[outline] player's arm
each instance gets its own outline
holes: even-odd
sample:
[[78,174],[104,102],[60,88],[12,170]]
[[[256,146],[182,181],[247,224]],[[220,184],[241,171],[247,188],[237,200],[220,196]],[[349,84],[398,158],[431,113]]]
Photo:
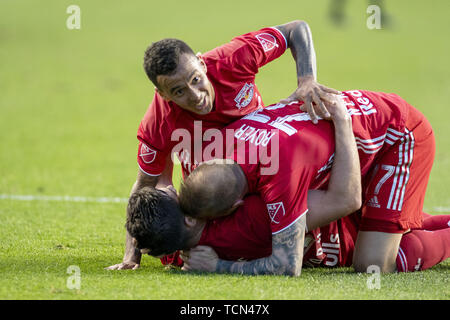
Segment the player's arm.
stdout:
[[327,225],[331,222],[339,219],[359,209],[362,202],[362,197],[361,176],[359,158],[358,152],[352,128],[352,121],[343,103],[340,101],[329,108],[335,128],[335,155],[329,183],[327,190],[308,190],[308,209],[307,222],[308,230]]
[[[172,180],[173,164],[170,159],[170,157],[167,158],[165,168],[161,175],[156,176],[152,176],[145,173],[140,169],[138,171],[136,182],[134,183],[130,192],[130,196],[134,193],[141,189],[145,187],[164,187],[172,184]],[[140,267],[141,257],[142,257],[141,252],[137,249],[131,236],[127,231],[126,233],[126,237],[124,257],[123,258],[122,263],[116,264],[111,266],[105,269],[111,270],[132,269],[136,269]]]
[[193,249],[181,256],[184,261],[183,270],[188,271],[192,270],[222,273],[234,273],[250,275],[280,275],[299,276],[301,273],[303,254],[303,249],[306,219],[304,214],[289,227],[277,233],[272,235],[272,254],[268,257],[263,258],[250,261],[229,261],[219,259],[217,255],[211,247],[203,246],[199,246]]
[[330,118],[325,103],[323,102],[330,101],[330,94],[340,94],[337,90],[325,87],[317,82],[316,58],[311,31],[308,25],[305,21],[296,20],[276,27],[285,37],[294,59],[296,63],[298,88],[286,99],[280,101],[286,104],[295,100],[304,101],[305,103],[301,108],[309,113],[313,122],[317,124],[317,114],[323,118]]

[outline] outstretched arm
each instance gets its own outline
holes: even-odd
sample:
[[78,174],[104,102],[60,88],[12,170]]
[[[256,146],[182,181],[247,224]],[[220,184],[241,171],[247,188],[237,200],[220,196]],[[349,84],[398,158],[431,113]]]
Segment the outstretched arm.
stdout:
[[[157,176],[150,176],[139,170],[137,175],[136,182],[134,183],[130,192],[130,195],[145,187],[156,187],[154,186],[163,187],[172,184],[172,178],[173,164],[169,159],[166,163],[165,169],[161,175]],[[104,268],[108,270],[137,269],[140,267],[141,257],[142,257],[141,253],[134,244],[133,239],[127,231],[126,235],[125,250],[123,258],[122,263],[117,264]]]
[[299,276],[301,272],[303,256],[303,249],[306,218],[304,214],[294,223],[283,231],[272,235],[272,254],[268,257],[263,258],[250,261],[229,261],[219,259],[217,255],[211,247],[203,246],[199,246],[181,255],[184,262],[183,270],[188,271],[194,270],[199,271],[226,273],[234,273],[250,275],[258,275],[262,274],[279,275]]
[[296,20],[276,27],[285,37],[292,54],[296,63],[298,88],[286,99],[281,100],[281,103],[287,104],[295,100],[306,102],[302,107],[303,110],[308,112],[313,122],[317,124],[317,114],[323,118],[328,119],[330,116],[324,102],[330,102],[330,94],[339,94],[339,91],[329,88],[317,83],[316,56],[313,44],[311,31],[308,25],[305,21]]

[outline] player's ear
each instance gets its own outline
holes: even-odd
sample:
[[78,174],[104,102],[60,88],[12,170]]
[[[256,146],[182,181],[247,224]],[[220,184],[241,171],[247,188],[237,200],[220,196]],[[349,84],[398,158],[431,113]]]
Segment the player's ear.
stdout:
[[202,68],[205,73],[207,72],[207,67],[205,61],[202,59],[201,54],[199,51],[196,55],[197,58]]
[[232,213],[236,210],[241,206],[244,204],[244,200],[240,199],[236,200],[235,202],[230,209],[226,211],[224,215],[227,215]]
[[168,102],[170,102],[171,101],[169,97],[166,95],[164,91],[155,86],[155,90],[162,98]]
[[244,204],[244,200],[243,199],[239,199],[234,202],[236,203],[234,203],[232,208],[236,209]]
[[184,219],[185,225],[188,227],[194,227],[197,223],[197,219],[187,216],[185,216]]

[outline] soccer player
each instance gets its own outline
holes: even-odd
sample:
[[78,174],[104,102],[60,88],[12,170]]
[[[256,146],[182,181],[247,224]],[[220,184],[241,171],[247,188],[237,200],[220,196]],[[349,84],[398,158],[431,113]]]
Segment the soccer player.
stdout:
[[[308,194],[308,202],[310,210],[310,225],[331,221],[336,217],[344,216],[358,209],[361,204],[361,186],[359,161],[356,144],[351,125],[351,119],[342,100],[329,108],[336,133],[335,138],[336,144],[335,162],[332,166],[326,158],[326,163],[333,167],[331,173],[330,182],[326,190],[310,190]],[[154,257],[170,253],[181,248],[189,248],[188,244],[193,244],[187,238],[183,228],[185,219],[178,206],[175,193],[170,189],[161,190],[151,189],[144,192],[138,192],[130,198],[128,209],[127,230],[136,241],[135,245],[139,248],[148,250]],[[245,273],[284,274],[297,276],[301,272],[305,223],[305,215],[300,215],[295,221],[272,236],[272,254],[267,258],[257,259],[248,267],[241,271]],[[218,202],[215,209],[220,211],[220,215],[226,215],[238,207],[227,201],[230,197],[240,197],[247,192],[240,186],[232,185],[222,188],[222,195],[216,195]],[[331,135],[333,128],[329,126],[316,125],[311,124],[310,130],[315,133],[305,137],[317,144],[314,138],[322,140],[324,135]],[[227,172],[228,176],[215,176],[210,179],[227,179],[234,175],[240,176],[240,172],[225,164],[224,167],[232,170]],[[317,172],[323,164],[319,159],[318,164],[311,164]],[[199,197],[199,207],[203,207],[204,201]],[[215,181],[203,181],[204,184],[215,184]],[[297,149],[304,151],[305,145],[299,145]],[[200,193],[200,197],[204,195],[208,198],[209,193]],[[300,171],[303,165],[301,160],[299,165]],[[280,219],[271,216],[271,220]],[[199,229],[194,233],[201,234]],[[198,168],[202,168],[206,164],[202,164]],[[296,103],[297,113],[300,112]],[[299,177],[294,177],[299,183]],[[198,173],[197,169],[192,174]]]
[[[334,145],[331,124],[321,120],[317,126],[312,125],[307,114],[298,111],[298,103],[288,105],[278,104],[256,111],[227,127],[235,131],[230,158],[235,162],[231,164],[202,164],[186,179],[180,190],[180,204],[186,214],[198,217],[216,217],[228,213],[226,209],[242,203],[242,196],[248,193],[259,193],[264,201],[271,221],[273,253],[269,257],[246,262],[235,262],[216,260],[215,270],[205,271],[233,272],[253,274],[272,272],[277,265],[278,270],[286,267],[286,257],[297,257],[306,214],[312,228],[323,225],[340,218],[319,194],[316,202],[307,190],[323,188],[329,183],[329,167],[333,160]],[[360,225],[353,260],[354,270],[364,272],[370,264],[379,266],[381,272],[393,272],[396,267],[396,259],[402,235],[410,230],[422,228],[422,210],[425,192],[435,153],[434,135],[429,123],[422,114],[397,95],[357,90],[342,93],[353,122],[353,130],[359,151],[364,198]],[[275,174],[261,174],[269,165],[262,156],[274,150],[279,156],[279,167]],[[223,189],[239,191],[228,195],[223,193]],[[239,152],[238,144],[244,142],[244,152]],[[301,260],[297,259],[289,264],[300,264]],[[248,160],[257,157],[257,162]]]
[[[164,251],[171,251],[167,244],[183,239],[178,248],[185,248],[181,256],[177,255],[165,256],[162,260],[163,264],[180,267],[187,271],[196,269],[198,263],[205,263],[204,255],[213,256],[206,263],[213,263],[218,258],[223,260],[236,261],[253,260],[269,256],[272,251],[270,220],[263,201],[258,195],[247,195],[244,200],[244,204],[237,209],[233,214],[211,220],[197,219],[187,216],[183,216],[184,222],[177,226],[178,230],[165,237],[165,243],[160,243],[159,248]],[[351,267],[353,263],[353,257],[355,245],[361,219],[359,211],[326,225],[307,232],[305,238],[303,260],[303,267]],[[415,229],[403,235],[396,260],[397,272],[403,272],[425,270],[445,260],[450,257],[450,215],[439,215],[435,216],[424,214],[423,229]],[[141,219],[145,220],[151,216],[143,214],[145,206],[152,201],[142,201],[138,199],[155,197],[155,193],[161,193],[177,201],[176,192],[171,188],[160,190],[145,188],[130,198],[129,211],[142,215]],[[168,215],[164,214],[161,223],[168,225],[178,225],[170,219],[182,217],[183,213],[176,209],[176,215]],[[143,248],[143,254],[149,251]],[[185,264],[181,258],[187,260]],[[170,233],[164,230],[165,235]]]
[[[243,116],[264,106],[261,96],[255,84],[255,75],[261,67],[280,56],[289,48],[296,62],[298,87],[284,102],[301,99],[305,102],[304,108],[311,114],[313,121],[318,121],[313,102],[317,108],[317,114],[324,117],[328,116],[324,103],[331,92],[336,95],[337,91],[323,86],[316,82],[316,69],[315,54],[310,29],[304,21],[295,21],[273,28],[266,28],[237,37],[230,42],[201,55],[195,55],[191,48],[182,41],[174,39],[164,39],[154,43],[145,51],[144,62],[145,72],[156,88],[153,100],[139,126],[138,135],[139,142],[137,159],[139,167],[137,178],[131,190],[131,194],[146,186],[164,186],[172,184],[172,154],[180,138],[189,135],[187,146],[176,151],[182,164],[183,175],[189,174],[196,165],[203,161],[201,153],[202,137],[206,129],[221,128]],[[125,253],[122,263],[111,266],[107,269],[134,269],[139,267],[141,254],[133,245],[131,237],[127,234]],[[200,145],[200,156],[196,151],[196,145]]]

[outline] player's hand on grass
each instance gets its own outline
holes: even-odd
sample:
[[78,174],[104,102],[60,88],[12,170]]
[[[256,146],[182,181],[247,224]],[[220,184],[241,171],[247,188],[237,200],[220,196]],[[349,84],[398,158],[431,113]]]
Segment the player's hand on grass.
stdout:
[[284,104],[288,104],[294,101],[302,101],[305,103],[299,108],[303,111],[308,112],[312,121],[316,124],[319,116],[324,119],[330,119],[330,115],[327,109],[326,105],[333,102],[333,96],[341,93],[334,89],[326,87],[316,82],[313,75],[299,78],[298,82],[299,84],[297,89],[287,98],[279,101]]
[[216,267],[219,259],[217,254],[211,247],[207,246],[198,246],[193,248],[188,251],[184,251],[179,255],[184,262],[182,269],[184,271],[193,271],[214,272],[216,271]]
[[115,264],[104,269],[109,270],[125,270],[129,269],[134,270],[138,269],[140,266],[140,264],[139,263],[131,262],[121,262],[123,263]]

